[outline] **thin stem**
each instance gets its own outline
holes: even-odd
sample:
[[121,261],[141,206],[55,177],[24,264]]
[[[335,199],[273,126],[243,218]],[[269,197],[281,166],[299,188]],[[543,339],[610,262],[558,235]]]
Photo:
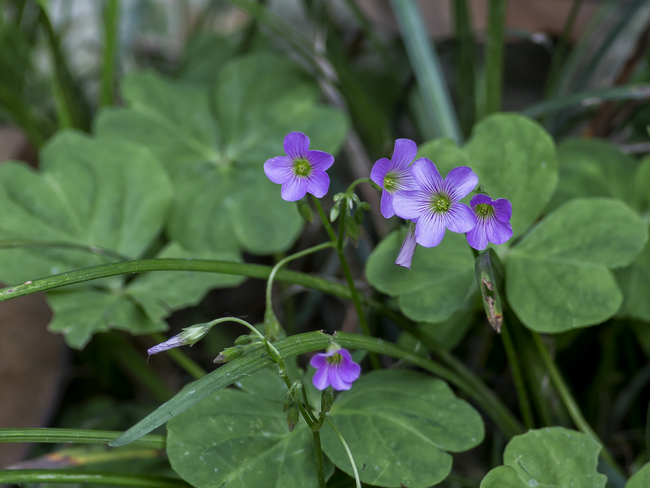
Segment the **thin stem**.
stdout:
[[7,484],[40,483],[72,483],[95,484],[151,488],[187,488],[191,486],[181,480],[166,477],[97,471],[82,471],[70,469],[9,469],[0,471],[0,483]]
[[520,409],[526,429],[529,430],[534,428],[534,424],[531,407],[517,355],[512,338],[508,329],[508,325],[504,321],[501,326],[501,335],[503,343],[505,349],[514,383],[517,391]]
[[319,488],[326,488],[326,483],[324,471],[324,462],[322,449],[320,437],[320,432],[317,430],[312,431],[314,443],[314,448],[316,457],[317,469],[317,473]]
[[504,45],[506,10],[506,0],[489,0],[489,7],[486,49],[486,76],[485,80],[486,100],[486,115],[500,111],[502,102]]
[[620,473],[620,469],[604,444],[590,426],[584,417],[571,393],[560,372],[548,351],[541,337],[538,333],[531,331],[534,340],[541,357],[554,384],[571,418],[578,429],[588,435],[602,446],[601,457]]
[[365,183],[372,184],[370,185],[374,184],[370,178],[359,178],[352,182],[349,186],[346,192],[346,194],[351,194],[353,189],[360,184]]
[[[245,276],[253,278],[268,279],[272,270],[270,266],[214,260],[192,259],[168,258],[164,259],[146,259],[107,264],[67,272],[0,289],[0,302],[5,300],[38,292],[45,291],[65,286],[112,276],[153,271],[193,271]],[[324,292],[338,297],[350,299],[351,295],[347,286],[303,273],[286,270],[280,270],[276,275],[276,280],[288,282]]]
[[286,257],[278,262],[273,268],[268,278],[266,292],[266,307],[272,307],[272,287],[275,276],[280,269],[286,264],[296,259],[319,251],[327,248],[334,247],[335,243],[331,242],[327,242],[304,250]]
[[[336,250],[340,260],[341,264],[355,308],[362,331],[367,337],[372,337],[362,306],[360,297],[355,285],[344,251],[344,242],[341,236],[344,234],[344,226],[347,209],[342,209],[340,216],[340,223],[339,236],[337,237],[333,230],[327,217],[318,199],[314,198],[317,210],[329,234],[331,239],[336,245]],[[378,357],[374,354],[370,354],[370,360],[374,369],[380,369],[381,365]],[[347,204],[347,198],[344,197],[342,204]]]
[[100,107],[112,106],[114,98],[113,89],[115,68],[116,56],[119,9],[119,0],[108,0],[103,18],[104,32],[104,46],[103,67],[100,96]]
[[[80,429],[35,428],[7,429],[0,429],[0,443],[55,443],[98,444],[107,444],[122,434],[122,432],[114,431],[100,431]],[[144,447],[156,449],[165,449],[166,445],[166,441],[165,436],[150,434],[140,438],[132,443],[132,447]]]
[[326,231],[333,242],[337,242],[337,237],[332,227],[330,222],[323,209],[321,205],[320,200],[315,197],[312,197],[313,201],[325,228]]
[[331,427],[335,433],[338,437],[344,448],[350,460],[352,467],[354,475],[356,488],[361,488],[361,484],[359,476],[354,459],[347,443],[343,437],[338,430],[327,416],[323,414],[325,420]]
[[[199,379],[205,376],[207,373],[200,365],[193,360],[183,351],[177,348],[173,348],[166,351],[170,358],[191,376],[195,379]],[[158,343],[164,342],[167,339],[160,333],[154,333],[149,335]]]

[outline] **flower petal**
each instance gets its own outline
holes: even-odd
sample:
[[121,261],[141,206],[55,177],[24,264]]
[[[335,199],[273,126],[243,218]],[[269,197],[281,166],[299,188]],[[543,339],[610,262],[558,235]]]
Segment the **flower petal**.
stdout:
[[411,166],[402,170],[396,171],[395,179],[398,186],[398,191],[408,191],[419,190],[420,188],[413,175]]
[[512,214],[512,207],[511,202],[506,199],[500,198],[492,202],[495,212],[496,218],[500,221],[506,223],[510,221]]
[[306,158],[309,147],[309,138],[304,134],[300,132],[291,132],[285,137],[283,146],[286,154],[293,159],[300,158]]
[[446,215],[446,227],[453,232],[460,233],[466,233],[473,229],[477,223],[477,219],[474,213],[467,205],[459,203],[452,203]]
[[329,374],[330,368],[328,365],[317,370],[312,379],[312,382],[315,387],[320,390],[324,390],[326,388],[330,385]]
[[488,245],[488,239],[485,226],[485,220],[481,219],[478,219],[477,225],[466,234],[468,244],[473,248],[479,250],[484,250]]
[[326,355],[322,353],[317,353],[312,357],[310,361],[310,365],[315,368],[321,368],[327,365]]
[[310,150],[306,152],[306,158],[310,163],[313,169],[324,171],[328,170],[332,166],[334,162],[334,157],[328,153],[323,151],[315,150]]
[[492,200],[488,195],[482,194],[478,194],[473,196],[470,202],[472,209],[479,204],[489,204],[491,205],[493,201]]
[[479,180],[478,176],[468,167],[457,167],[450,171],[445,180],[445,186],[453,202],[454,201],[459,201],[470,193],[476,186]]
[[414,141],[407,139],[397,139],[395,142],[395,146],[393,155],[391,159],[391,169],[400,169],[408,167],[415,158],[417,154],[417,146]]
[[426,158],[421,158],[414,162],[411,168],[414,179],[421,189],[430,195],[438,192],[444,188],[444,180],[441,176],[434,163]]
[[337,365],[339,366],[329,368],[328,377],[330,383],[333,388],[338,391],[349,390],[351,387],[351,382],[346,382],[341,376],[341,365]]
[[401,247],[397,258],[394,264],[410,269],[412,260],[416,247],[416,243],[414,230],[410,227],[405,238]]
[[493,243],[498,245],[506,242],[512,237],[513,233],[512,228],[510,223],[505,223],[496,218],[491,218],[486,223],[487,238]]
[[393,206],[393,194],[383,189],[381,199],[381,212],[384,218],[388,219],[392,217],[395,213]]
[[273,183],[280,184],[284,183],[293,177],[293,163],[292,159],[286,156],[279,156],[268,160],[264,164],[264,171],[266,175]]
[[386,158],[382,158],[375,162],[371,170],[370,177],[374,183],[383,188],[384,179],[389,169],[390,165],[390,161]]
[[307,191],[308,187],[308,183],[307,178],[294,176],[289,180],[282,185],[281,194],[282,198],[286,201],[297,201],[304,197]]
[[430,195],[422,190],[418,190],[416,191],[402,191],[393,195],[393,208],[395,212],[399,217],[412,220],[417,219],[424,213],[428,211],[430,202]]
[[444,220],[440,215],[433,213],[424,213],[418,220],[415,231],[416,242],[424,247],[436,247],[442,240],[445,233],[445,225]]
[[306,178],[307,184],[307,189],[306,191],[314,195],[315,197],[320,198],[324,196],[327,192],[330,184],[330,180],[328,174],[323,171],[315,170]]

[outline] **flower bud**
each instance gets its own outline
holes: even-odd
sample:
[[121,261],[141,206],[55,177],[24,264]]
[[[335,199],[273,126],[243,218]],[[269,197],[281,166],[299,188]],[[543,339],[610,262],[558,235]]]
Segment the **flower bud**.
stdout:
[[237,345],[245,345],[249,344],[254,341],[253,340],[253,336],[249,335],[242,335],[244,336],[240,336],[233,342]]
[[239,357],[244,353],[245,347],[240,345],[224,349],[214,360],[213,363],[220,364],[228,362]]
[[187,328],[184,328],[182,332],[172,337],[166,341],[153,347],[148,349],[148,354],[151,355],[180,346],[187,345],[191,346],[204,337],[213,326],[209,323],[203,323],[201,324],[197,324]]
[[325,390],[322,391],[321,400],[321,411],[325,413],[329,412],[334,402],[334,397],[333,390],[332,386],[328,386]]
[[292,432],[294,428],[298,423],[300,419],[300,414],[299,407],[295,403],[288,409],[287,420],[290,432]]
[[271,306],[267,305],[264,318],[264,331],[267,338],[272,342],[277,340],[284,332],[284,331]]
[[297,202],[299,212],[303,219],[308,223],[314,222],[313,221],[313,214],[311,209],[308,203],[303,199],[302,199]]

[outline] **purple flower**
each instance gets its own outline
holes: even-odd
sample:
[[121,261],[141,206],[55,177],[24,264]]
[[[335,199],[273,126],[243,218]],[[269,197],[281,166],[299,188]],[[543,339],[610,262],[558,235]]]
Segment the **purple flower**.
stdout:
[[406,236],[401,247],[397,258],[394,264],[410,269],[412,260],[416,247],[416,242],[414,229],[414,225],[409,225]]
[[482,194],[477,194],[471,200],[470,204],[477,218],[477,225],[467,233],[467,240],[470,246],[478,250],[482,250],[487,247],[488,241],[497,244],[502,244],[508,241],[512,237],[513,233],[510,221],[512,213],[512,207],[510,202],[506,199],[501,198],[493,201],[489,196]]
[[330,385],[336,390],[341,391],[350,389],[354,381],[359,378],[361,369],[360,365],[354,362],[349,352],[344,348],[328,350],[326,353],[319,353],[312,357],[310,363],[317,371],[312,380],[315,387],[320,390],[324,390]]
[[474,189],[478,182],[478,176],[468,167],[458,167],[449,172],[446,179],[442,178],[435,165],[428,158],[419,158],[411,167],[413,176],[420,189],[413,191],[401,191],[395,195],[393,205],[396,213],[399,217],[416,221],[415,236],[416,242],[424,247],[435,247],[442,241],[446,228],[453,232],[462,233],[468,232],[476,225],[477,219],[471,209],[459,201]]
[[185,345],[193,345],[205,336],[209,331],[213,325],[212,323],[203,323],[201,324],[197,324],[187,328],[184,328],[182,332],[174,336],[162,343],[156,345],[148,349],[148,354],[151,355],[159,353],[163,351]]
[[272,182],[282,185],[281,196],[286,201],[297,201],[304,197],[307,192],[318,198],[322,197],[327,193],[330,183],[329,176],[324,172],[331,167],[335,157],[322,151],[309,150],[309,138],[301,132],[291,132],[284,138],[284,149],[287,156],[280,156],[267,160],[264,164],[264,172]]
[[386,218],[392,217],[395,213],[393,206],[393,197],[397,192],[405,190],[416,190],[417,186],[411,174],[411,170],[409,166],[417,154],[417,147],[415,143],[408,139],[399,139],[395,141],[395,147],[393,155],[390,161],[386,158],[382,158],[375,163],[371,171],[370,177],[375,183],[383,188],[381,203],[381,213]]

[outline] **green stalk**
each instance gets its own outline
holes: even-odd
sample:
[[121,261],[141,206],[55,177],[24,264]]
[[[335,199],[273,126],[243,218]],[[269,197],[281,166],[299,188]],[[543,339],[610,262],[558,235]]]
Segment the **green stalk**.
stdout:
[[[339,231],[338,237],[336,236],[324,211],[318,199],[314,197],[313,199],[320,217],[332,241],[336,246],[336,250],[340,260],[341,264],[355,308],[360,326],[365,336],[372,337],[370,329],[366,320],[360,297],[357,290],[345,255],[344,248],[345,218],[347,213],[347,209],[343,208],[340,214]],[[378,358],[375,354],[371,354],[370,359],[374,369],[381,369],[381,365]],[[342,205],[347,205],[347,198],[343,197]]]
[[279,261],[273,268],[267,281],[266,296],[266,304],[267,308],[272,307],[272,291],[274,278],[280,269],[286,264],[301,257],[335,246],[335,243],[331,242],[327,242],[304,250],[291,255]]
[[104,35],[104,44],[103,67],[100,94],[100,107],[113,106],[114,96],[113,90],[115,71],[117,44],[117,38],[119,14],[119,0],[108,0],[103,17]]
[[328,417],[325,415],[323,417],[333,430],[339,439],[343,446],[349,458],[352,468],[354,476],[356,488],[361,488],[361,484],[357,468],[352,454],[347,443],[341,434]]
[[[36,428],[23,428],[19,429],[0,429],[0,443],[64,443],[87,444],[107,444],[120,436],[123,432],[113,431],[100,431],[80,429]],[[133,447],[145,447],[155,449],[166,449],[166,436],[150,434],[140,438],[132,443]]]
[[0,483],[9,484],[38,483],[72,483],[95,484],[150,488],[187,488],[191,486],[181,480],[166,477],[96,471],[82,471],[70,469],[9,469],[0,471]]
[[602,446],[601,457],[615,469],[620,472],[620,469],[604,444],[593,430],[585,419],[555,363],[551,357],[542,339],[538,333],[531,331],[534,340],[541,357],[554,384],[571,418],[578,429],[592,438]]
[[[197,363],[193,360],[183,351],[177,348],[173,348],[166,351],[167,355],[192,377],[196,380],[201,378],[208,373]],[[161,343],[166,341],[166,338],[160,333],[153,333],[149,336],[157,343]]]
[[[522,432],[522,428],[517,419],[507,409],[494,394],[485,387],[477,388],[472,383],[440,364],[383,340],[362,335],[339,332],[333,337],[320,332],[311,332],[288,337],[268,345],[274,345],[278,352],[277,357],[286,358],[309,352],[325,349],[333,339],[344,348],[365,350],[385,355],[408,362],[443,379],[456,386],[476,402],[495,423],[507,439]],[[275,362],[271,355],[262,353],[264,345],[253,347],[243,355],[225,364],[205,377],[188,385],[172,399],[161,406],[109,445],[115,446],[125,445],[150,432],[201,400],[242,379],[249,376]]]
[[[114,263],[75,270],[47,277],[0,289],[0,302],[8,299],[79,283],[112,276],[147,272],[152,271],[191,271],[217,273],[244,276],[267,280],[273,268],[267,266],[252,264],[212,260],[167,258],[165,259],[145,259]],[[327,293],[338,297],[350,299],[351,295],[349,290],[346,286],[327,280],[303,273],[286,270],[279,270],[276,276],[277,280],[300,285]]]
[[508,360],[513,379],[517,392],[520,409],[526,429],[529,430],[534,428],[534,424],[531,407],[517,355],[513,341],[508,329],[508,325],[504,322],[501,327],[501,336]]
[[443,70],[435,50],[427,35],[418,7],[414,0],[391,0],[392,8],[395,14],[418,85],[424,101],[424,107],[432,124],[434,124],[438,136],[449,138],[458,143],[462,142],[462,137],[458,121],[446,83]]
[[322,449],[320,437],[320,432],[317,430],[312,431],[317,464],[317,474],[318,478],[319,488],[326,488],[326,482],[324,472],[324,462]]
[[506,11],[506,0],[489,0],[489,8],[486,47],[486,72],[485,81],[486,103],[486,116],[501,110],[502,102],[503,80],[503,69]]

